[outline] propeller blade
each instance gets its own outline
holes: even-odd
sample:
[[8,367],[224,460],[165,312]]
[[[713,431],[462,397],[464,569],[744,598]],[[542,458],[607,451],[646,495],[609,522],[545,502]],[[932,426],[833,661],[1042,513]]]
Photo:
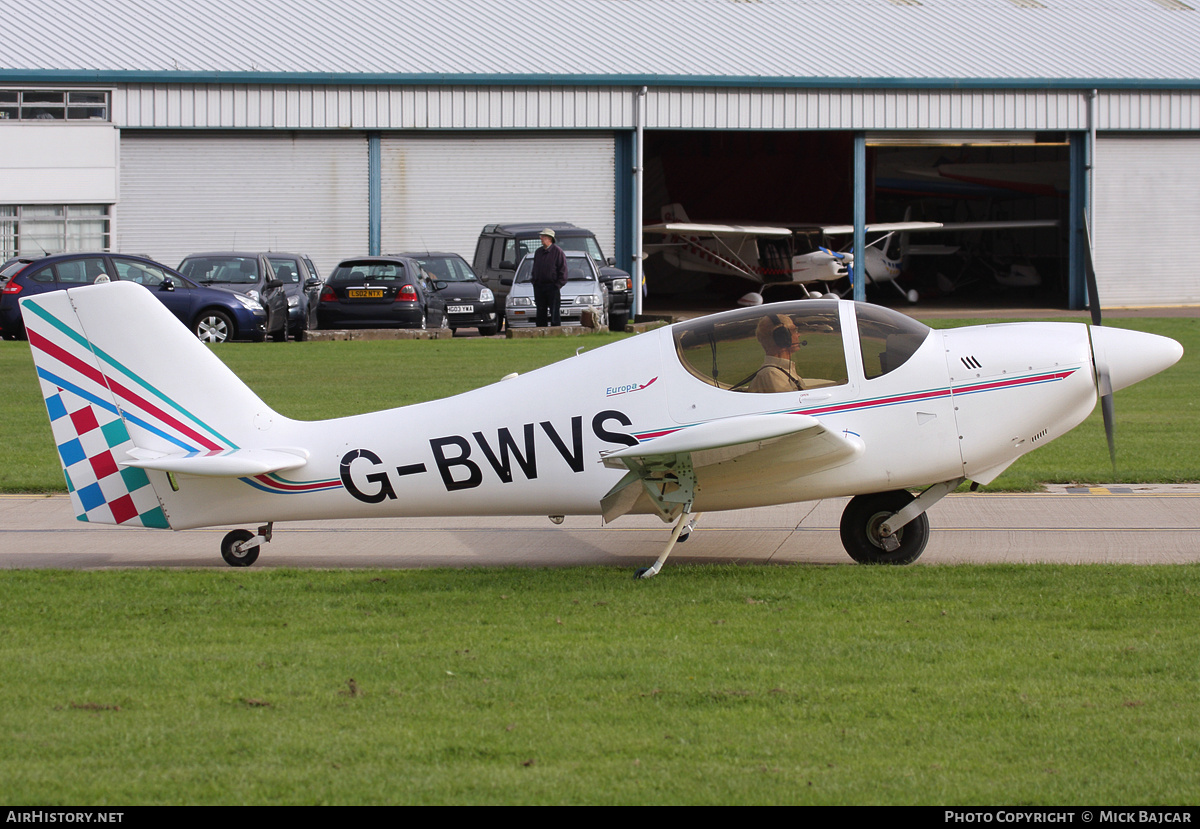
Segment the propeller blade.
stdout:
[[[1115,414],[1112,394],[1113,390],[1110,376],[1106,366],[1095,359],[1097,391],[1100,396],[1101,408],[1114,478],[1116,477],[1115,448]],[[1102,315],[1093,256],[1091,236],[1087,213],[1082,211],[1084,239],[1085,273],[1092,324],[1096,326],[1102,325]]]
[[1086,285],[1088,292],[1088,302],[1093,325],[1102,325],[1101,312],[1093,254],[1091,237],[1087,214],[1083,212],[1083,223]]
[[1097,390],[1100,396],[1101,410],[1114,478],[1116,474],[1115,449],[1115,419],[1111,378],[1107,368],[1097,367]]

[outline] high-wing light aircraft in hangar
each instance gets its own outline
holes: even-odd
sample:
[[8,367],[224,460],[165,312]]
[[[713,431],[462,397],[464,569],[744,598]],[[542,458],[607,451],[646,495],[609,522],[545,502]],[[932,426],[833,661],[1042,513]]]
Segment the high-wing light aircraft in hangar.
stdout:
[[[887,308],[841,300],[803,300],[738,309],[651,331],[455,397],[369,414],[316,422],[295,421],[271,410],[139,284],[116,282],[31,297],[21,302],[30,345],[76,515],[85,522],[172,529],[248,524],[225,535],[220,552],[231,566],[252,564],[277,521],[404,516],[599,514],[608,523],[628,513],[651,513],[675,525],[661,557],[638,575],[652,577],[699,513],[852,495],[841,522],[842,543],[855,561],[903,564],[917,560],[928,538],[927,508],[968,479],[987,484],[1017,458],[1080,424],[1097,402],[1097,387],[1117,390],[1162,371],[1180,358],[1183,349],[1173,340],[1137,332],[1072,323],[1016,323],[936,331]],[[136,335],[122,320],[138,319]]]
[[[781,284],[822,285],[828,294],[828,285],[851,276],[857,256],[851,251],[836,251],[834,240],[853,235],[854,225],[757,226],[690,222],[682,205],[675,203],[662,208],[663,222],[644,226],[642,232],[662,239],[643,246],[648,254],[659,253],[671,264],[681,269],[729,277],[765,287]],[[920,298],[915,290],[904,290],[894,281],[907,269],[909,258],[916,255],[950,255],[959,249],[953,246],[909,244],[909,234],[1048,228],[1058,227],[1058,220],[1004,220],[949,223],[910,221],[866,224],[865,232],[873,236],[864,249],[863,269],[869,284],[891,283],[912,303]],[[747,294],[742,304],[761,304],[761,292]]]

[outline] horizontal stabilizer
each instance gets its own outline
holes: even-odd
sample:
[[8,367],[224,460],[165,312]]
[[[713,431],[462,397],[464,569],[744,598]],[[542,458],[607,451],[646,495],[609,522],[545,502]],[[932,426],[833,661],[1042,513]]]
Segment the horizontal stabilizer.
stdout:
[[135,467],[179,474],[216,477],[250,477],[299,468],[307,463],[309,454],[306,450],[297,448],[277,449],[234,449],[204,452],[170,453],[134,448],[126,453],[134,459],[120,462],[122,466]]

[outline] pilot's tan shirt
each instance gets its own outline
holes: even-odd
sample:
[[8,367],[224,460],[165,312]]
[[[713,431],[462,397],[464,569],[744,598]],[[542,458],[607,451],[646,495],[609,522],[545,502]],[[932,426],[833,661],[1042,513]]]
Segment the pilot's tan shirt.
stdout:
[[750,383],[748,388],[750,392],[763,393],[793,392],[802,388],[801,380],[795,365],[791,360],[765,355],[763,364]]

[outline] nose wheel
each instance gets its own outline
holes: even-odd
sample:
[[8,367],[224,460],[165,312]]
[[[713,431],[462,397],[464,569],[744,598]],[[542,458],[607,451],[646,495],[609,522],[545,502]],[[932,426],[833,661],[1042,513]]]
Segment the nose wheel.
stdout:
[[227,564],[234,567],[248,567],[255,563],[259,555],[261,545],[271,540],[273,524],[269,523],[258,528],[257,534],[245,529],[239,529],[231,531],[225,535],[221,543],[221,556]]
[[857,563],[904,565],[916,561],[925,549],[929,534],[928,517],[923,513],[910,520],[892,534],[884,534],[882,526],[915,499],[908,491],[899,490],[854,497],[845,508],[840,524],[840,537],[847,552]]

